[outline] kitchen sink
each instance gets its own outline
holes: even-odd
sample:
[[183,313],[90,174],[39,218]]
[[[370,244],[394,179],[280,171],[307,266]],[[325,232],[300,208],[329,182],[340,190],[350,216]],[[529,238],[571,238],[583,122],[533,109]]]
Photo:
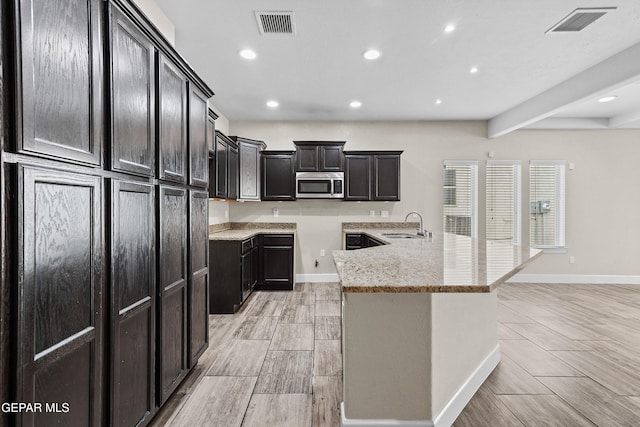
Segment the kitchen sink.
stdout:
[[382,233],[382,237],[383,236],[390,238],[396,238],[400,239],[401,238],[406,239],[423,238],[423,236],[418,236],[417,234],[399,233]]

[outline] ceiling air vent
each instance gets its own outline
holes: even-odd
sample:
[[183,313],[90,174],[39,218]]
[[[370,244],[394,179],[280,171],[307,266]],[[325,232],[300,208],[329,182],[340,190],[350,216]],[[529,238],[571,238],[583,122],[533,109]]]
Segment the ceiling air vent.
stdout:
[[579,32],[592,23],[607,13],[617,8],[615,7],[606,7],[602,8],[580,8],[576,9],[548,30],[545,33],[556,32]]
[[261,34],[295,34],[294,12],[290,11],[255,11],[258,27]]

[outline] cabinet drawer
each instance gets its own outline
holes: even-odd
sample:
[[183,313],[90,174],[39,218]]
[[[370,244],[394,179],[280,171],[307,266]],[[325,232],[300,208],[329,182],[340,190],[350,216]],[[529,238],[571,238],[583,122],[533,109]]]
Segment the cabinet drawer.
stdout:
[[263,246],[293,246],[294,240],[293,235],[263,235]]

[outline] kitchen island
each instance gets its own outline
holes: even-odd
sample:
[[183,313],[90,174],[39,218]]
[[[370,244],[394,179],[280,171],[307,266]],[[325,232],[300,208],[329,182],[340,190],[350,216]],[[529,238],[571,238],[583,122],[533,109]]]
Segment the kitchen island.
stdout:
[[497,338],[497,299],[496,288],[540,255],[541,251],[498,242],[484,241],[451,234],[434,233],[430,238],[408,237],[416,230],[361,228],[347,228],[344,233],[363,233],[387,245],[351,251],[334,251],[333,256],[342,285],[343,365],[343,391],[342,426],[448,426],[453,422],[473,395],[499,362],[500,354]]

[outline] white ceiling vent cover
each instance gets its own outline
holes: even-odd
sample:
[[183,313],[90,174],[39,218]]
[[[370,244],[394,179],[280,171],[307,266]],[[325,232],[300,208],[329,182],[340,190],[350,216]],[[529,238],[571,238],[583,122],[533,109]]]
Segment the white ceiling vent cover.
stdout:
[[616,7],[606,7],[602,8],[580,8],[576,9],[548,30],[545,33],[556,32],[578,32],[594,22],[609,12],[616,9]]
[[295,34],[294,12],[290,11],[255,11],[255,14],[259,30],[261,34]]

